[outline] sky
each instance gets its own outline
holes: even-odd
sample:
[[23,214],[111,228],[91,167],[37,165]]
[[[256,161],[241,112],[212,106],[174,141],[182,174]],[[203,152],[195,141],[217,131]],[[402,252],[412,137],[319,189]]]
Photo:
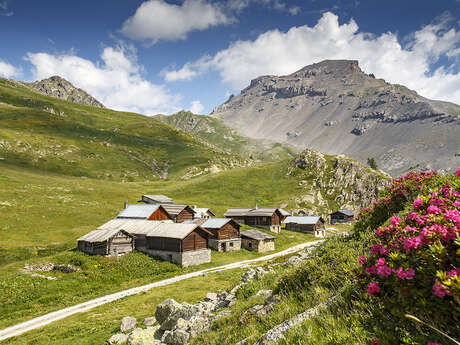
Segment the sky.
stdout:
[[32,82],[58,74],[88,92],[109,108],[153,115],[160,113],[169,114],[185,109],[201,114],[209,114],[213,108],[225,102],[231,94],[237,94],[259,75],[287,75],[307,65],[327,59],[356,59],[364,71],[391,82],[405,85],[425,97],[460,103],[460,0],[291,0],[129,0],[64,1],[60,0],[0,0],[0,77]]

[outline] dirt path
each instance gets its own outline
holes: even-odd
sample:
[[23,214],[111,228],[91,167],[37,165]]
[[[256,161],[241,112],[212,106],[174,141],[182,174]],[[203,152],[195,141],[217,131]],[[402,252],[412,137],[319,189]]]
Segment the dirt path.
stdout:
[[0,340],[4,340],[38,328],[80,312],[86,312],[98,306],[129,296],[148,291],[153,288],[169,285],[179,281],[199,276],[204,274],[239,268],[243,268],[257,262],[264,261],[296,252],[303,249],[318,244],[324,240],[318,240],[304,243],[291,247],[283,251],[253,259],[241,261],[221,266],[206,269],[170,278],[145,285],[125,290],[98,298],[37,317],[28,321],[0,330]]

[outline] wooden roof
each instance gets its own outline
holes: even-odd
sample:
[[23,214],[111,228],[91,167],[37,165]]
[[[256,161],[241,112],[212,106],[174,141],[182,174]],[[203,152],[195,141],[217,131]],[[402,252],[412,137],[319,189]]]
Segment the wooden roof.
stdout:
[[189,208],[194,214],[195,212],[189,205],[175,204],[160,204],[166,211],[166,212],[172,216],[178,216],[185,208]]
[[127,205],[127,207],[120,212],[117,216],[117,218],[121,218],[142,219],[148,219],[158,208],[162,207],[161,205],[157,204],[137,204],[135,205]]
[[192,232],[197,229],[197,228],[210,235],[213,235],[208,231],[196,224],[188,223],[164,223],[159,226],[147,234],[147,237],[153,237],[170,238],[182,240],[186,237]]
[[104,242],[108,240],[116,235],[120,232],[128,236],[132,236],[130,234],[123,230],[115,229],[106,229],[104,230],[94,230],[79,238],[78,241],[83,241],[93,243]]
[[172,223],[172,220],[162,221],[153,221],[142,219],[129,219],[119,218],[121,219],[116,218],[111,220],[97,228],[100,230],[104,230],[113,229],[124,230],[131,234],[136,235],[145,235],[156,228],[162,223]]
[[313,225],[317,223],[320,219],[323,223],[324,222],[323,218],[319,216],[289,216],[282,222],[285,224],[292,223],[296,224],[309,225]]
[[154,203],[173,203],[173,199],[170,198],[164,195],[142,195],[142,200],[145,201],[145,199],[146,199],[153,202]]
[[335,213],[341,213],[347,216],[352,217],[354,216],[354,212],[350,210],[342,209],[331,213],[329,214],[331,215]]
[[271,235],[265,233],[261,231],[253,229],[249,230],[248,230],[241,232],[241,237],[245,237],[256,240],[266,240],[275,239],[275,237]]
[[233,217],[256,216],[271,216],[276,212],[278,211],[281,215],[286,215],[290,214],[286,211],[278,208],[230,208],[225,212],[224,216],[229,217]]

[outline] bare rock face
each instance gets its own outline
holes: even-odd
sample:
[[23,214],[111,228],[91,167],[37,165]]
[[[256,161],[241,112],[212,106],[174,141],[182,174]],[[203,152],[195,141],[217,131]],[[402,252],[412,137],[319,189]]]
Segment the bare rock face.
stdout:
[[448,102],[434,101],[423,97],[401,85],[394,85],[363,72],[355,60],[327,60],[322,62],[307,66],[292,74],[285,76],[263,76],[252,80],[249,86],[213,110],[212,115],[222,119],[227,125],[236,129],[243,135],[260,139],[267,138],[301,147],[308,147],[329,154],[344,154],[364,162],[370,157],[374,157],[381,168],[394,176],[418,165],[430,168],[451,170],[460,164],[460,158],[454,157],[460,145],[460,106]]
[[93,97],[83,90],[75,87],[69,82],[63,78],[58,76],[54,76],[47,79],[25,84],[35,90],[48,96],[64,99],[72,102],[81,104],[104,108],[104,105],[97,100]]

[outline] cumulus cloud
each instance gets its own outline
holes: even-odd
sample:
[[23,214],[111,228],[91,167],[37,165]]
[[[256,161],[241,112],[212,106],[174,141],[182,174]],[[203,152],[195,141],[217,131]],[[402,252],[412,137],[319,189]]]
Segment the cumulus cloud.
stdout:
[[171,82],[181,80],[190,80],[196,76],[197,76],[199,72],[192,67],[191,64],[185,64],[181,69],[177,70],[166,70],[161,73],[166,81]]
[[[411,35],[399,40],[397,34],[389,32],[377,35],[359,31],[358,24],[353,20],[340,25],[337,15],[328,12],[323,14],[315,26],[306,26],[293,27],[286,32],[275,30],[268,31],[260,35],[254,40],[236,41],[227,48],[210,57],[205,57],[197,61],[187,63],[188,78],[195,72],[194,76],[209,70],[215,70],[220,74],[222,81],[237,89],[247,86],[250,80],[261,75],[273,74],[278,75],[289,74],[307,65],[327,59],[357,59],[365,72],[371,73],[390,82],[402,84],[417,91],[423,96],[460,103],[460,72],[455,70],[455,63],[460,56],[460,32],[455,29],[451,18],[447,14],[437,18],[432,24],[425,26]],[[433,68],[434,63],[445,57],[444,66]],[[176,80],[180,79],[177,73]]]
[[35,79],[43,79],[54,75],[58,75],[68,80],[76,86],[83,89],[100,101],[106,106],[113,109],[136,112],[145,114],[170,113],[180,110],[177,105],[179,101],[179,96],[173,95],[162,85],[156,85],[144,79],[142,75],[143,68],[138,64],[134,48],[120,45],[113,47],[106,47],[101,54],[101,61],[95,62],[79,57],[72,53],[57,55],[45,53],[28,53],[26,59],[33,65],[32,72]]
[[0,1],[0,16],[4,16],[9,17],[13,15],[14,13],[13,11],[9,10],[8,1],[6,0],[2,0],[4,1]]
[[201,114],[204,109],[204,107],[201,103],[200,101],[196,100],[197,101],[192,101],[190,109],[191,112],[195,114]]
[[20,69],[19,69],[8,63],[1,60],[0,61],[0,77],[9,78],[16,77],[20,75]]
[[143,3],[136,11],[134,15],[126,20],[123,25],[121,31],[124,35],[132,39],[142,41],[147,41],[153,44],[160,40],[173,41],[186,38],[189,32],[199,30],[204,30],[210,27],[230,23],[234,20],[231,16],[226,15],[220,5],[211,3],[204,0],[186,0],[180,5],[170,4],[163,0],[150,0]]
[[228,9],[233,10],[237,12],[241,11],[252,4],[255,4],[259,6],[263,6],[269,8],[280,11],[284,11],[292,15],[297,15],[301,10],[299,6],[289,6],[284,2],[280,0],[229,0],[224,4]]

